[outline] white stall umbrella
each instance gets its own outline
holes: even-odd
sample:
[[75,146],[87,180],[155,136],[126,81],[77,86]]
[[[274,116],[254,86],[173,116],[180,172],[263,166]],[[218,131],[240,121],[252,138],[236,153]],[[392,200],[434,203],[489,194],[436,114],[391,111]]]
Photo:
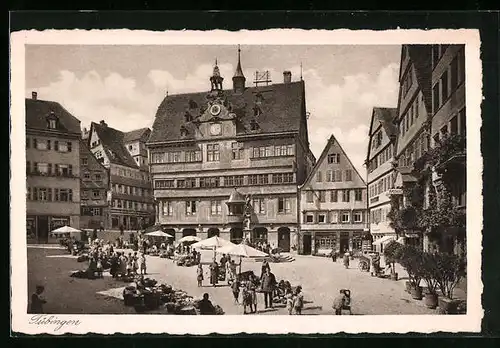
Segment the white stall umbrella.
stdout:
[[145,234],[146,236],[161,237],[169,238],[173,238],[173,236],[167,233],[160,230],[156,230],[158,231],[153,231]]
[[191,247],[196,248],[202,248],[200,249],[206,248],[211,249],[215,248],[219,248],[227,246],[237,246],[231,242],[221,238],[217,236],[213,236],[213,237],[203,240],[197,242],[191,245]]
[[196,236],[185,236],[178,240],[179,243],[190,242],[196,242],[201,241],[201,238],[200,238]]
[[269,255],[248,245],[241,243],[243,244],[233,245],[234,246],[229,245],[216,249],[216,253],[227,254],[234,256],[240,256],[240,274],[241,272],[241,257],[250,258],[265,257]]
[[60,227],[51,231],[52,234],[58,234],[75,233],[81,233],[82,231],[66,225],[61,227]]

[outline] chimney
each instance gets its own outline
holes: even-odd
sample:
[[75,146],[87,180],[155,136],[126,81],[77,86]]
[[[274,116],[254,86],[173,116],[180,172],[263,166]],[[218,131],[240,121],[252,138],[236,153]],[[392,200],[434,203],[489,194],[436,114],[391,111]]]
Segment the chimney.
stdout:
[[283,73],[284,81],[285,85],[287,83],[291,83],[291,71],[284,71]]
[[33,91],[32,94],[32,100],[37,100],[37,92]]
[[105,121],[103,120],[101,120],[100,123],[101,126],[106,127],[107,127],[107,125]]

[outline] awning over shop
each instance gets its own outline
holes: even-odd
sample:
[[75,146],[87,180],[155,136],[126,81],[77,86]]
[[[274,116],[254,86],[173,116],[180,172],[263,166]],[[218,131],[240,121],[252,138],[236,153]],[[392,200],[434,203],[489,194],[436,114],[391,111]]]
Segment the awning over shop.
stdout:
[[385,236],[373,242],[372,245],[383,245],[391,241],[396,239],[395,236]]

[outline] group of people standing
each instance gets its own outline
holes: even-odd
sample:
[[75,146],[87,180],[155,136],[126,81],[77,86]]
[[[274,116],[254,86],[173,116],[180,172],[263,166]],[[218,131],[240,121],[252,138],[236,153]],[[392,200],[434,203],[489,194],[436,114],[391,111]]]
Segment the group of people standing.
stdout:
[[145,275],[147,274],[147,266],[144,252],[139,255],[135,251],[133,255],[130,251],[126,256],[124,252],[114,252],[111,258],[110,265],[110,272],[113,278],[134,275],[138,274]]

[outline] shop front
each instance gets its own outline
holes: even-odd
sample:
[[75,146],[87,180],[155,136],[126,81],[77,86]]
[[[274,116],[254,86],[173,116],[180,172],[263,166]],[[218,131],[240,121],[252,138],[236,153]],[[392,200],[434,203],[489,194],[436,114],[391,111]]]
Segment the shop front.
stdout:
[[50,241],[54,242],[56,238],[51,233],[51,231],[58,228],[66,225],[71,226],[70,220],[70,216],[59,216],[37,215],[28,215],[26,220],[27,224],[27,238],[28,242],[35,243],[47,243]]
[[332,251],[342,254],[347,251],[354,252],[361,251],[363,242],[362,237],[362,231],[319,231],[313,232],[313,247],[312,253],[316,255],[329,255]]

